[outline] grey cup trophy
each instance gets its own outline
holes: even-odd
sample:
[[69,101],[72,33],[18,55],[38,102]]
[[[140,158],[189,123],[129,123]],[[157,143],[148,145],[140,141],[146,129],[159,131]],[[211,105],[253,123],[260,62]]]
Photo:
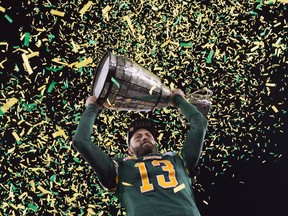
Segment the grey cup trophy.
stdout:
[[[100,61],[97,69],[94,75],[92,87],[92,94],[97,97],[97,103],[104,106],[105,108],[114,110],[135,111],[150,111],[156,108],[160,109],[169,106],[171,92],[169,88],[161,83],[161,80],[155,75],[136,63],[125,57],[116,55],[107,51]],[[208,113],[210,105],[209,99],[212,95],[212,91],[206,89],[206,95],[200,94],[200,91],[194,92],[198,94],[187,96],[190,98],[190,102],[195,105],[197,109],[205,115]]]

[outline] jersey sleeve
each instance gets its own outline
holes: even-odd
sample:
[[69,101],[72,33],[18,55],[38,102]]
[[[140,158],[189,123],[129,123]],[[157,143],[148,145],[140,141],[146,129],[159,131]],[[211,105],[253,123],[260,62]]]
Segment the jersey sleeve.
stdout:
[[116,181],[117,177],[115,164],[111,158],[106,154],[96,145],[91,141],[91,136],[96,116],[99,111],[97,107],[93,104],[89,104],[83,114],[81,118],[75,134],[73,138],[73,142],[72,143],[76,150],[80,153],[93,169],[96,173],[100,181],[102,186],[107,189],[112,189],[116,187]]
[[182,157],[191,176],[197,175],[197,171],[198,167],[197,166],[203,146],[204,139],[207,127],[208,122],[206,118],[191,104],[184,99],[184,98],[179,95],[174,95],[173,99],[175,104],[180,108],[181,112],[186,118],[190,124],[190,128],[187,133],[183,146],[180,152],[180,156]]

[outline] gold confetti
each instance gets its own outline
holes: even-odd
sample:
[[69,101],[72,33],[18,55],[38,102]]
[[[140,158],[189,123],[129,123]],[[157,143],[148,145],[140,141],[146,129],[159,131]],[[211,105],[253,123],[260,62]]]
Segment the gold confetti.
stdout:
[[68,66],[68,63],[66,63],[59,60],[61,59],[57,58],[53,58],[55,59],[52,59],[52,61],[61,65]]
[[268,4],[272,3],[275,4],[277,2],[284,3],[288,3],[288,0],[268,0],[263,2],[265,3],[263,4]]
[[102,11],[103,16],[104,15],[110,11],[111,9],[111,8],[108,4]]
[[3,63],[4,63],[9,59],[5,58],[6,59],[1,62],[0,61],[0,66],[3,70],[4,68]]
[[174,193],[176,193],[185,188],[185,184],[183,182],[182,184],[174,188]]
[[85,12],[86,14],[86,12],[90,7],[93,3],[92,1],[88,1],[88,3],[83,6],[83,8],[78,12],[82,15],[84,15]]
[[21,200],[22,200],[24,196],[27,196],[28,194],[29,193],[25,192],[23,193],[19,196],[20,201]]
[[30,65],[27,55],[24,53],[21,55],[26,69],[29,74],[32,74],[33,72],[33,71]]
[[10,149],[9,148],[7,152],[9,153],[9,154],[14,152],[15,148],[16,147],[14,147]]
[[16,98],[11,98],[9,101],[0,108],[0,112],[5,113],[6,112],[18,102],[18,99]]
[[153,89],[154,91],[157,87],[155,84],[154,87],[153,85],[149,91],[149,94],[152,95]]
[[168,44],[172,41],[168,40],[167,41],[163,43],[160,47],[161,48],[163,48],[168,45]]
[[0,6],[0,11],[4,13],[6,9],[4,7]]
[[275,113],[278,113],[279,112],[277,108],[275,108],[277,107],[273,105],[272,108]]
[[93,59],[90,57],[86,59],[85,60],[80,62],[75,65],[76,69],[77,68],[83,67],[93,62]]
[[126,182],[122,182],[122,185],[127,186],[134,186],[131,184]]
[[33,52],[27,55],[27,57],[28,59],[36,56],[39,56],[39,52],[37,51],[38,52]]
[[62,129],[58,126],[56,124],[56,127],[58,131],[57,131],[52,134],[53,138],[60,136],[64,136],[62,137],[66,140],[68,137],[65,133],[63,129]]
[[53,194],[51,192],[45,189],[41,186],[40,185],[36,188],[38,189],[44,194]]
[[96,214],[93,210],[92,208],[88,208],[87,212],[88,210],[88,214],[92,215],[96,215]]
[[128,16],[124,16],[123,18],[127,23],[131,31],[133,36],[134,36],[135,30],[133,27],[131,20]]
[[9,205],[16,210],[18,209],[18,207],[12,203]]
[[37,192],[36,191],[34,180],[31,180],[29,183],[33,192]]
[[266,86],[269,87],[276,87],[276,83],[266,83]]
[[21,140],[20,139],[18,135],[14,130],[12,133],[12,134],[16,140],[17,141]]
[[64,17],[65,13],[65,12],[58,11],[53,9],[51,9],[50,13],[53,15]]

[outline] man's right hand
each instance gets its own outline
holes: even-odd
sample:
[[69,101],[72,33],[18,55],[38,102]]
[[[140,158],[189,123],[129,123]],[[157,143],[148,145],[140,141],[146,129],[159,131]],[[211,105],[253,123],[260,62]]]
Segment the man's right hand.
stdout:
[[100,110],[104,109],[104,106],[100,105],[97,103],[97,99],[96,96],[89,96],[86,100],[85,106],[86,108],[89,104],[93,104]]

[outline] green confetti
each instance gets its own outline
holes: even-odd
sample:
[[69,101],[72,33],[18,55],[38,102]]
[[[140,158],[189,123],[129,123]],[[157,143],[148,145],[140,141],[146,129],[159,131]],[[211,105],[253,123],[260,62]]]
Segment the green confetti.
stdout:
[[120,85],[118,81],[112,77],[111,80],[119,89],[120,87]]
[[207,58],[206,59],[206,63],[211,63],[212,62],[212,58],[214,54],[215,53],[211,50]]
[[49,42],[53,42],[52,41],[55,37],[56,36],[51,34],[49,35],[48,36]]
[[252,15],[258,15],[258,13],[254,11],[253,11],[248,12]]
[[13,21],[11,17],[7,14],[5,14],[5,18],[11,23],[13,23]]
[[52,82],[48,88],[47,92],[50,93],[52,92],[54,85],[58,84],[56,83],[58,82]]
[[89,40],[89,44],[90,44],[94,45],[98,42],[94,40]]
[[177,25],[181,20],[183,17],[181,14],[173,25]]
[[50,179],[52,182],[55,182],[56,178],[56,174],[55,174],[51,176]]
[[73,159],[75,162],[80,164],[81,162],[79,159],[74,157]]
[[39,207],[31,203],[29,203],[28,206],[28,208],[32,209],[34,212],[37,212]]
[[263,5],[263,4],[262,0],[261,0],[257,6],[256,5],[256,9],[260,9]]
[[180,46],[184,47],[188,47],[192,48],[193,46],[192,42],[186,43],[188,42],[180,42]]
[[64,68],[64,66],[61,66],[57,68],[46,67],[45,69],[49,71],[57,72]]
[[25,32],[24,45],[24,46],[28,47],[29,45],[30,33],[29,32]]

